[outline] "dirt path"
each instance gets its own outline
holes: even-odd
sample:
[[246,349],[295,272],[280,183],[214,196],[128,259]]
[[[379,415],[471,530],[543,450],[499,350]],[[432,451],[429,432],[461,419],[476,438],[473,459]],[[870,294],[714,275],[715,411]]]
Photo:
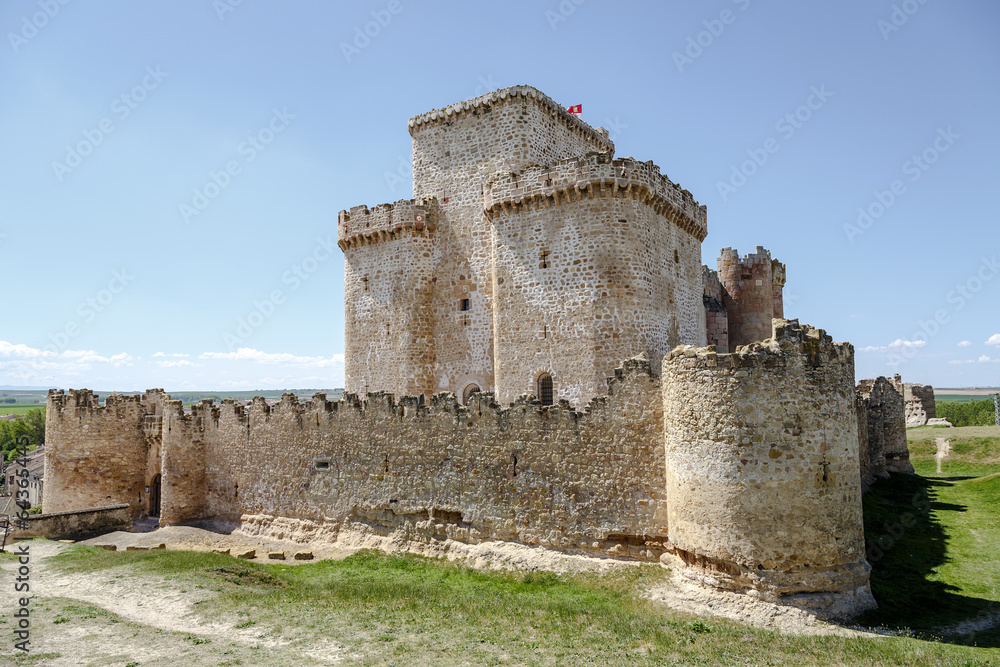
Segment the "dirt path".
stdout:
[[949,438],[941,437],[936,437],[935,441],[937,449],[935,456],[937,467],[937,473],[938,475],[942,474],[942,463],[945,458],[947,458],[951,451],[951,441]]
[[[269,628],[252,627],[237,628],[240,618],[204,618],[196,612],[198,605],[216,595],[212,591],[194,588],[188,583],[120,568],[84,573],[63,572],[47,559],[68,547],[56,542],[33,540],[28,543],[31,590],[30,655],[46,654],[45,665],[112,664],[172,664],[211,665],[226,664],[221,656],[233,656],[231,664],[257,664],[264,656],[281,655],[280,663],[267,656],[268,664],[335,664],[343,658],[343,647],[333,644],[309,647],[303,652]],[[0,596],[5,629],[12,612],[18,607],[18,595],[12,581],[20,564],[12,560],[4,560],[0,566],[3,572]],[[1,645],[0,664],[6,664],[15,651],[11,645]],[[141,542],[141,535],[123,534],[121,541]],[[17,545],[9,551],[16,553]]]

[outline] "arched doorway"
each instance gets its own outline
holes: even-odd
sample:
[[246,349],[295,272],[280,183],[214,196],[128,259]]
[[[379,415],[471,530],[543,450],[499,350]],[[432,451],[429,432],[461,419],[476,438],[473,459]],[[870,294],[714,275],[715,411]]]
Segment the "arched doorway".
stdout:
[[481,391],[480,387],[476,383],[472,383],[467,385],[463,391],[462,400],[462,405],[468,405],[469,401],[473,394]]
[[538,377],[537,384],[537,395],[542,405],[545,406],[553,405],[553,381],[551,375],[544,373]]
[[153,479],[149,488],[149,510],[148,515],[151,517],[159,517],[161,509],[161,475],[157,474]]

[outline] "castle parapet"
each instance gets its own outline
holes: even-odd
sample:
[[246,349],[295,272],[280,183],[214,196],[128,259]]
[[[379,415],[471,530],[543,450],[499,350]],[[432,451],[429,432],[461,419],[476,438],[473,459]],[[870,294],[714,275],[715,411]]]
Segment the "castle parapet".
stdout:
[[365,205],[354,206],[349,211],[339,211],[338,216],[338,244],[342,250],[357,246],[390,240],[407,235],[432,234],[436,227],[437,201],[433,198],[428,198],[418,203],[412,199],[382,204],[370,209]]
[[646,203],[700,241],[707,236],[707,207],[698,204],[689,191],[683,189],[660,172],[660,168],[651,162],[639,162],[630,158],[611,159],[610,153],[591,153],[583,157],[562,160],[549,165],[531,167],[519,173],[495,174],[484,186],[483,206],[488,215],[494,216],[500,212],[525,206],[550,207],[573,201],[607,195],[630,196]]
[[520,85],[497,90],[473,99],[462,101],[418,115],[410,119],[408,123],[409,132],[412,136],[429,126],[452,122],[458,117],[470,114],[477,114],[489,111],[492,106],[505,101],[520,99],[528,103],[535,104],[578,135],[582,135],[589,141],[594,143],[613,154],[614,146],[607,133],[591,126],[574,114],[570,114],[564,107],[531,86]]

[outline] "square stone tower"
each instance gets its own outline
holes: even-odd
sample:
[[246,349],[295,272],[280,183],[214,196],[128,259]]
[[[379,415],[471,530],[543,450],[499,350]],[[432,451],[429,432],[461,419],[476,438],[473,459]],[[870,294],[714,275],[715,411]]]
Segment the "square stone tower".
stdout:
[[345,253],[346,343],[346,389],[353,394],[379,390],[402,394],[454,393],[464,401],[473,390],[495,391],[501,404],[530,392],[545,401],[565,399],[578,406],[606,392],[606,379],[621,360],[645,352],[655,364],[677,343],[702,344],[705,338],[700,245],[707,232],[705,209],[651,164],[614,158],[614,147],[604,130],[590,126],[532,87],[518,85],[417,116],[408,122],[413,142],[414,199],[374,208],[356,207],[339,215],[339,243]]

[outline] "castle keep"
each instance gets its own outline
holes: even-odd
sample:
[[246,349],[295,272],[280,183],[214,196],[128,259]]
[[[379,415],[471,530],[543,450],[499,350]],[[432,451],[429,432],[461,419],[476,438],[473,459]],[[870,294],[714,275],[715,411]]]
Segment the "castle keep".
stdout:
[[99,400],[87,390],[49,392],[46,431],[46,511],[60,513],[125,502],[134,516],[159,515],[161,525],[212,519],[253,534],[331,540],[350,534],[385,539],[405,548],[440,554],[452,544],[503,540],[585,554],[668,563],[698,582],[811,609],[824,616],[849,615],[872,606],[861,514],[861,486],[903,465],[896,422],[904,418],[894,385],[883,378],[855,390],[853,347],[783,315],[785,267],[761,247],[745,257],[726,247],[712,270],[700,264],[707,210],[651,163],[616,157],[606,132],[591,127],[533,88],[516,86],[412,118],[414,199],[340,212],[337,235],[346,259],[346,395],[334,403],[321,393],[304,400],[287,393],[278,404],[201,403],[188,411],[160,390]]
[[[345,254],[346,391],[361,395],[373,390],[428,397],[447,390],[465,402],[474,391],[493,391],[499,404],[507,404],[523,394],[534,394],[547,403],[564,399],[577,408],[606,391],[606,379],[622,360],[643,352],[657,370],[664,355],[678,344],[705,345],[708,322],[711,340],[724,351],[769,336],[772,317],[782,317],[781,294],[785,269],[762,248],[742,259],[734,249],[724,249],[718,273],[702,271],[701,244],[707,234],[706,209],[651,163],[616,157],[606,131],[591,127],[538,91],[524,86],[506,89],[411,118],[414,199],[374,207],[357,206],[338,215],[338,240]],[[705,300],[713,299],[712,317],[706,319]]]

